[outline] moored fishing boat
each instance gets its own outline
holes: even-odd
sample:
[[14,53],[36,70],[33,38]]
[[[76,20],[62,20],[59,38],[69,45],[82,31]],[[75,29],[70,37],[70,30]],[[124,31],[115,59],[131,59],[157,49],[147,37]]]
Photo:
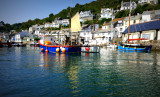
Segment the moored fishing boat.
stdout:
[[130,51],[128,50],[137,51],[150,51],[152,47],[153,46],[146,46],[139,44],[118,44],[118,49],[121,50],[126,50]]
[[[75,37],[74,37],[76,40],[76,44],[77,44],[77,43],[79,39],[77,38],[78,36],[78,32],[82,30],[81,29],[79,17],[79,13],[77,11],[76,15],[71,18],[71,33],[69,41],[70,39],[71,41],[70,40],[71,45],[62,45],[59,43],[54,42],[56,41],[53,36],[42,36],[40,41],[39,42],[42,52],[43,51],[55,53],[56,52],[64,52],[62,53],[67,52],[71,52],[69,53],[74,52],[81,52],[81,47],[82,46],[78,45],[72,45],[72,38],[73,37],[72,33],[73,33]],[[58,40],[59,42],[59,39]]]
[[62,53],[63,51],[63,53],[68,52],[81,52],[81,46],[70,46],[72,45],[67,46],[63,46],[59,45],[55,42],[54,37],[50,36],[42,36],[40,41],[39,42],[41,50],[44,51],[54,53],[58,52]]

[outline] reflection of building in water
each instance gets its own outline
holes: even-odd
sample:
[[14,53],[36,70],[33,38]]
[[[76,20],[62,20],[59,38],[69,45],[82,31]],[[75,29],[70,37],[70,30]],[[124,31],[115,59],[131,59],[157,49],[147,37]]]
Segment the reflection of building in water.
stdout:
[[16,47],[15,50],[15,55],[16,65],[18,65],[22,64],[20,61],[21,57],[22,49],[21,47]]
[[66,55],[67,54],[63,53],[61,54],[60,55],[60,62],[64,67],[66,64]]
[[48,64],[49,60],[48,57],[48,53],[41,52],[40,61],[40,65],[38,66],[43,66],[48,67],[49,65]]
[[43,66],[47,67],[52,65],[50,64],[56,65],[65,66],[66,64],[66,56],[68,56],[64,53],[60,54],[61,53],[57,53],[53,54],[41,52],[40,61],[40,65],[38,66]]
[[70,79],[71,82],[70,83],[71,89],[73,90],[72,93],[76,93],[79,92],[77,89],[79,85],[78,71],[78,65],[70,65],[68,68],[67,74],[69,79]]
[[128,64],[132,63],[137,64],[145,64],[152,65],[154,61],[154,59],[151,55],[150,57],[150,54],[146,53],[142,52],[144,53],[140,52],[130,51],[125,52],[127,51],[123,51],[119,50],[118,53],[118,64]]

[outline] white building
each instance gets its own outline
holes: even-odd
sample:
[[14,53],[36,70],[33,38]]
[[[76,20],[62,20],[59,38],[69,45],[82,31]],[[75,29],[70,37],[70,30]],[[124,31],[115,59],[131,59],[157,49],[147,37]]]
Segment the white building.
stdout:
[[21,32],[20,32],[16,34],[15,35],[15,42],[19,42],[17,43],[23,42],[23,38],[25,37],[29,37],[29,32],[23,31]]
[[6,43],[9,42],[9,34],[7,33],[3,33],[1,37],[0,38],[2,38],[2,43]]
[[139,4],[143,5],[144,4],[148,3],[153,4],[157,4],[158,2],[158,0],[139,0],[138,3]]
[[132,0],[131,5],[130,7],[130,2],[123,2],[122,0],[121,5],[120,11],[121,10],[129,10],[131,6],[131,10],[135,9],[137,6],[137,4],[133,1]]
[[80,17],[81,18],[86,17],[93,16],[90,11],[81,11],[79,15]]
[[126,29],[123,29],[123,22],[124,18],[119,18],[115,19],[111,22],[115,23],[113,24],[113,28],[117,29],[118,33],[118,37],[121,37],[122,36],[122,32]]
[[90,39],[91,40],[93,37],[91,29],[86,29],[88,30],[83,30],[80,32],[80,36],[82,44],[86,45],[85,44],[87,45]]
[[113,38],[117,38],[118,36],[118,31],[115,27],[114,29],[114,23],[116,22],[112,21],[112,23],[107,23],[103,24],[102,29],[103,32],[106,31],[109,33],[110,40],[113,40]]
[[60,24],[58,23],[52,22],[51,27],[55,28],[59,28]]
[[[111,36],[110,31],[102,30],[97,31],[99,32],[94,33],[93,37],[94,36],[93,38],[96,40],[96,44],[99,45],[105,45],[109,43],[111,39]],[[92,44],[93,44],[93,43],[92,42]]]
[[101,15],[100,19],[104,18],[109,19],[110,18],[114,18],[112,9],[108,8],[102,8],[101,11]]
[[69,19],[63,19],[62,21],[62,25],[66,26],[70,24]]
[[55,28],[59,28],[59,26],[60,24],[56,22],[51,22],[53,23],[45,23],[45,26],[43,27],[47,28],[51,27]]
[[45,25],[41,25],[35,24],[37,25],[34,25],[30,27],[29,28],[29,32],[31,33],[35,31],[36,30],[42,30],[43,29]]
[[102,29],[105,30],[103,29],[112,30],[110,29],[111,27],[111,23],[106,23],[102,25]]
[[150,21],[153,19],[154,15],[154,11],[144,11],[142,14],[142,18],[141,22],[145,22]]
[[155,10],[155,14],[154,19],[160,19],[160,10]]
[[45,23],[45,27],[44,25],[45,28],[52,27],[52,23]]
[[93,20],[93,16],[91,12],[89,11],[81,11],[79,15],[80,17],[80,22],[84,22],[88,20]]
[[113,33],[110,33],[110,30],[105,30],[107,29],[103,30],[102,29],[95,32],[90,29],[87,30],[82,30],[82,32],[80,32],[80,39],[82,44],[85,45],[105,45],[109,43],[112,39],[113,37]]

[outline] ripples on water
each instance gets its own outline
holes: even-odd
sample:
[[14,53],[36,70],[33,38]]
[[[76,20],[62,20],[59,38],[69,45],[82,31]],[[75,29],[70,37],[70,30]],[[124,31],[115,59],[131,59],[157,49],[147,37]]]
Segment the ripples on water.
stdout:
[[70,97],[74,96],[83,97],[93,97],[116,96],[133,96],[156,97],[160,96],[160,59],[160,53],[153,52],[149,53],[126,52],[109,49],[102,48],[100,54],[94,53],[83,53],[79,54],[75,53],[71,54],[56,54],[46,53],[40,52],[40,48],[0,48],[0,97],[29,97],[33,96],[33,97],[37,96],[65,97]]

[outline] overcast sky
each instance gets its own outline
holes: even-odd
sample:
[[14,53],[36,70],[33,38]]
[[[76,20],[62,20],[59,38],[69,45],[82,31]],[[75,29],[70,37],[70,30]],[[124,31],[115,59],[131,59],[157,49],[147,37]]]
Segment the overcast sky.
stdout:
[[69,6],[74,7],[77,3],[82,4],[89,3],[97,0],[0,0],[0,21],[4,21],[5,23],[9,23],[9,24],[25,22],[30,19],[32,20],[36,18],[42,19],[43,18],[48,17],[50,13],[56,14],[60,12],[61,10],[65,9]]

